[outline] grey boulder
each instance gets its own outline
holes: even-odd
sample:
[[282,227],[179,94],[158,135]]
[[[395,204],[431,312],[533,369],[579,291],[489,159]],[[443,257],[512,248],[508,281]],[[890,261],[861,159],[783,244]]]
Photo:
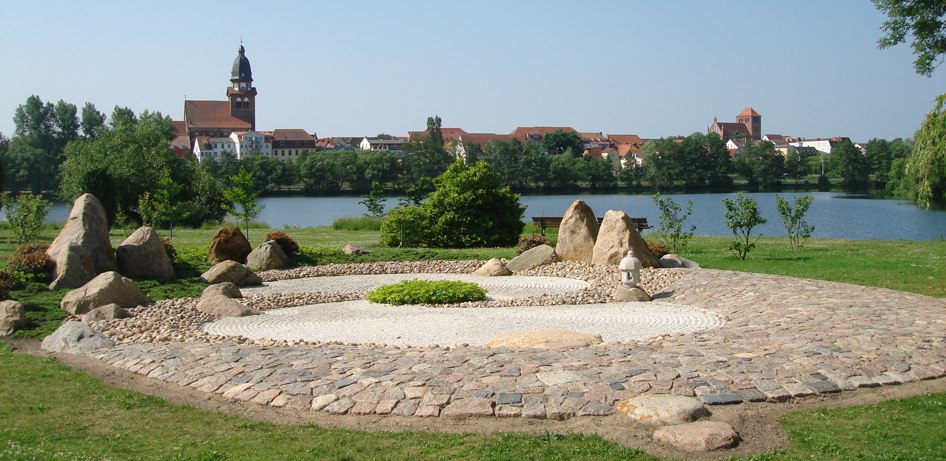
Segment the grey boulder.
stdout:
[[99,331],[92,328],[84,323],[76,321],[71,321],[65,323],[50,335],[42,340],[41,349],[52,352],[63,352],[77,354],[91,353],[97,350],[110,348],[115,346],[114,342]]
[[256,274],[251,271],[244,265],[232,260],[226,260],[215,265],[206,272],[201,275],[200,280],[202,283],[214,284],[226,282],[231,282],[238,286],[254,286],[263,284],[261,278]]
[[133,307],[154,302],[136,286],[132,280],[122,276],[118,272],[110,271],[101,274],[79,288],[68,292],[63,298],[60,305],[62,309],[74,315],[84,314],[98,307],[113,303],[123,308]]
[[539,266],[553,263],[559,261],[559,259],[554,249],[549,245],[540,245],[526,251],[512,259],[506,266],[510,270],[514,272],[519,272],[528,270]]
[[27,320],[25,316],[25,308],[20,302],[13,300],[0,301],[0,337],[10,335],[16,330],[26,325]]
[[124,276],[135,279],[152,279],[160,281],[168,281],[174,279],[174,270],[173,265],[156,231],[150,227],[140,227],[121,243],[117,249],[117,262],[119,272]]
[[288,266],[290,261],[289,258],[278,244],[272,240],[268,240],[262,244],[248,255],[246,265],[249,270],[268,270],[277,269]]
[[47,255],[56,262],[54,280],[50,286],[51,289],[74,288],[81,286],[100,273],[115,270],[116,266],[115,255],[108,236],[109,226],[106,213],[100,201],[94,195],[86,193],[76,199],[66,222],[47,251]]
[[221,295],[217,295],[206,298],[202,298],[195,307],[200,311],[216,317],[241,317],[260,314],[257,310],[244,305],[234,299]]

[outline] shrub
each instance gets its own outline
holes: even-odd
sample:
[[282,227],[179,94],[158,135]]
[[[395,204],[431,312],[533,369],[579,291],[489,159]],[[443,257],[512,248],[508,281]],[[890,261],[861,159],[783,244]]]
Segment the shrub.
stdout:
[[390,211],[386,219],[382,222],[380,242],[384,245],[395,247],[412,247],[421,246],[429,242],[428,232],[430,232],[428,210],[421,206],[409,206],[402,208],[398,208]]
[[162,244],[167,255],[172,263],[177,262],[177,252],[170,239],[166,238],[167,237],[159,236],[160,240]]
[[670,253],[669,249],[663,244],[654,242],[646,241],[648,248],[658,259],[663,257],[665,255]]
[[275,241],[287,256],[292,257],[299,254],[299,245],[288,235],[284,232],[280,231],[277,231],[266,234],[266,239]]
[[723,203],[726,208],[725,217],[727,221],[727,225],[731,230],[735,240],[731,243],[730,248],[736,252],[740,260],[744,260],[747,254],[755,245],[751,240],[751,232],[754,227],[765,223],[768,221],[762,217],[755,199],[746,196],[740,192],[734,201],[728,198],[723,198]]
[[0,270],[0,300],[5,300],[10,299],[10,292],[16,285],[16,281],[14,277],[8,272],[4,270]]
[[[434,247],[449,248],[463,248],[511,246],[515,244],[524,227],[522,220],[524,210],[519,201],[519,195],[511,192],[484,161],[472,166],[457,161],[445,172],[434,180],[435,191],[430,194],[426,202],[390,212],[382,228],[382,243],[389,245],[399,245],[422,244]],[[420,231],[416,236],[408,233],[408,229]]]
[[785,199],[776,195],[777,210],[781,218],[789,239],[790,246],[794,251],[798,251],[814,231],[814,227],[807,223],[804,218],[808,210],[814,199],[812,194],[795,198],[794,207]]
[[45,219],[49,212],[51,206],[50,202],[43,199],[41,195],[35,195],[23,194],[8,205],[7,214],[8,221],[13,229],[15,243],[23,244],[36,240]]
[[380,287],[367,293],[366,297],[370,302],[398,305],[409,304],[446,304],[484,300],[486,296],[486,291],[476,283],[452,281],[428,281],[415,279]]
[[675,254],[684,251],[690,239],[693,235],[695,231],[695,226],[691,226],[686,230],[685,222],[692,214],[693,201],[689,200],[685,210],[680,207],[680,205],[671,198],[662,198],[658,192],[652,198],[658,208],[661,212],[659,219],[659,226],[656,233],[660,236],[664,243],[670,247]]
[[516,254],[518,255],[535,247],[542,245],[550,245],[551,243],[547,237],[539,235],[532,235],[530,236],[521,236],[516,247]]
[[48,282],[50,279],[55,267],[55,263],[46,253],[50,245],[42,242],[35,242],[21,245],[16,249],[10,257],[7,263],[7,270],[12,273],[17,273],[25,275],[24,279],[24,283],[32,281],[43,282]]

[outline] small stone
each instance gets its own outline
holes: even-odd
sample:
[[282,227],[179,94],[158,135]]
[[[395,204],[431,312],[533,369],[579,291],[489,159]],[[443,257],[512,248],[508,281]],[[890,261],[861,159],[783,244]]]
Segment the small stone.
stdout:
[[472,398],[459,399],[454,401],[445,407],[443,411],[443,416],[456,417],[493,416],[493,402],[489,399],[470,397]]
[[414,416],[423,417],[438,417],[441,410],[439,406],[431,405],[421,406],[414,414]]
[[703,452],[733,447],[738,442],[739,436],[728,423],[713,421],[700,421],[689,423],[660,427],[653,433],[653,439],[658,442],[668,444],[686,452]]
[[648,302],[652,301],[652,297],[643,289],[639,287],[633,287],[633,288],[622,285],[616,289],[613,295],[613,300],[617,302]]
[[496,400],[496,405],[518,405],[522,403],[522,393],[506,393],[502,392],[497,395]]
[[615,408],[633,419],[643,423],[655,425],[669,425],[695,421],[710,414],[696,398],[671,395],[658,394],[656,395],[646,394],[620,401],[615,404]]
[[501,260],[497,258],[492,258],[482,266],[471,274],[475,276],[485,276],[489,277],[502,276],[508,276],[512,275],[512,271],[507,268],[505,264],[503,264]]
[[323,395],[313,398],[311,402],[311,410],[318,411],[323,409],[330,404],[338,400],[337,396],[333,394],[326,394],[328,395]]
[[577,413],[578,416],[607,416],[616,413],[616,410],[613,406],[598,402],[589,402],[580,409]]
[[355,405],[354,401],[346,398],[334,401],[324,408],[324,412],[325,411],[331,414],[339,414],[337,415],[345,414]]

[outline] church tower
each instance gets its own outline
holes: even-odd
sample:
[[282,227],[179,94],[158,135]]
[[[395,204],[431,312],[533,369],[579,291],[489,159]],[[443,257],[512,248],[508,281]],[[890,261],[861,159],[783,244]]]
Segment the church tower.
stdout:
[[749,131],[751,139],[756,140],[760,140],[762,136],[761,123],[761,115],[755,111],[751,107],[747,107],[737,116],[736,121],[745,125]]
[[252,84],[253,81],[250,63],[248,59],[245,55],[245,49],[241,42],[238,52],[238,56],[233,61],[230,83],[231,83],[227,90],[227,94],[230,105],[230,114],[234,117],[249,123],[252,127],[251,130],[255,131],[255,97],[257,94],[257,90]]

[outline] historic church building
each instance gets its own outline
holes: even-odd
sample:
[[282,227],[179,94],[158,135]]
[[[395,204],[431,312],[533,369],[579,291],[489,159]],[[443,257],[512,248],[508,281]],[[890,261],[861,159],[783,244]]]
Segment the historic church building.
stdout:
[[736,116],[736,122],[719,122],[715,116],[713,122],[708,128],[707,133],[716,133],[719,137],[725,141],[735,138],[744,138],[754,140],[759,140],[762,138],[761,121],[761,115],[749,106]]
[[230,82],[226,92],[227,101],[184,100],[184,120],[178,124],[179,129],[178,134],[186,136],[191,146],[198,137],[222,138],[228,137],[234,132],[247,132],[256,130],[255,113],[257,91],[253,84],[251,65],[245,54],[245,48],[241,45],[232,66]]

